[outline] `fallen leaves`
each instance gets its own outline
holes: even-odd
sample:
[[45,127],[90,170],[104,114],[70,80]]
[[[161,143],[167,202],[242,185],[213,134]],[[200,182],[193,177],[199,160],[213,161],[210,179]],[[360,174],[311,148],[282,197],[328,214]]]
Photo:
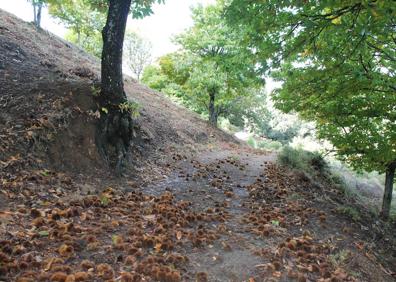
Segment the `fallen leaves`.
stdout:
[[74,253],[74,248],[71,246],[64,244],[59,247],[58,252],[62,257],[71,257]]
[[156,243],[158,244],[155,244],[154,249],[157,251],[155,252],[160,252],[161,251],[162,245],[161,243]]
[[176,232],[176,238],[177,240],[181,240],[182,238],[182,233],[180,230]]
[[[0,218],[29,222],[29,230],[18,229],[12,230],[15,239],[9,241],[10,251],[6,253],[4,247],[0,272],[10,278],[29,279],[35,281],[92,281],[98,279],[124,281],[180,281],[195,275],[195,281],[209,281],[209,275],[205,272],[190,274],[186,249],[205,253],[205,247],[211,250],[210,260],[220,265],[227,256],[240,249],[238,242],[228,240],[236,227],[230,224],[235,214],[231,212],[239,198],[239,189],[248,189],[250,198],[240,209],[247,212],[238,222],[245,232],[251,232],[245,235],[270,244],[279,241],[276,246],[251,251],[267,262],[256,266],[259,274],[277,280],[287,277],[298,281],[336,279],[343,281],[353,281],[342,268],[336,268],[328,261],[334,246],[329,243],[317,239],[310,233],[301,230],[310,223],[330,222],[326,214],[307,205],[300,193],[290,183],[283,171],[275,166],[268,164],[265,174],[253,178],[253,183],[248,186],[232,183],[224,166],[230,167],[239,173],[248,167],[237,160],[229,159],[206,164],[191,162],[197,169],[196,173],[179,173],[184,180],[192,182],[199,178],[213,184],[210,191],[215,191],[216,195],[207,193],[201,197],[207,201],[199,210],[196,204],[186,200],[178,201],[175,194],[168,191],[156,196],[135,191],[123,193],[109,187],[101,192],[82,197],[69,202],[61,199],[62,190],[53,186],[48,191],[54,198],[45,196],[40,202],[32,200],[33,205],[21,205],[16,212],[12,210],[0,213]],[[38,171],[32,178],[39,183],[50,183],[57,173]],[[33,190],[23,196],[28,199],[36,199]],[[291,235],[290,230],[297,227],[302,235]],[[39,249],[42,257],[32,252]],[[66,177],[62,183],[69,183]],[[83,259],[89,256],[93,261]],[[249,282],[256,278],[250,277]]]
[[[4,254],[3,261],[11,265],[3,270],[8,277],[14,276],[18,273],[12,270],[11,264],[18,261],[17,252],[24,254],[35,248],[39,248],[45,257],[39,262],[29,257],[25,260],[21,260],[16,264],[20,269],[35,270],[35,274],[30,279],[36,280],[41,279],[48,281],[90,281],[96,277],[106,280],[115,278],[124,281],[135,281],[150,277],[157,279],[161,278],[167,281],[181,281],[182,273],[176,269],[187,263],[188,259],[184,256],[171,251],[184,246],[198,245],[203,247],[217,239],[216,232],[209,229],[207,224],[212,221],[223,220],[227,215],[222,207],[214,207],[211,214],[191,210],[191,203],[187,201],[176,201],[172,193],[167,192],[157,197],[145,195],[139,192],[130,192],[126,196],[115,192],[112,188],[108,188],[98,195],[90,195],[69,203],[59,201],[45,205],[37,205],[31,209],[20,208],[20,216],[30,223],[31,228],[21,234],[22,238],[30,238],[30,242],[27,248],[20,248],[10,256]],[[92,261],[81,260],[80,256],[82,252],[97,257],[109,258],[103,260],[98,264]],[[125,265],[125,272],[113,267],[114,261],[118,261]],[[8,218],[16,214],[11,211],[3,215]],[[59,258],[65,258],[66,263]]]
[[107,263],[103,263],[98,265],[97,266],[97,272],[98,276],[102,278],[103,279],[107,280],[112,279],[114,275],[114,271],[112,267],[108,264]]

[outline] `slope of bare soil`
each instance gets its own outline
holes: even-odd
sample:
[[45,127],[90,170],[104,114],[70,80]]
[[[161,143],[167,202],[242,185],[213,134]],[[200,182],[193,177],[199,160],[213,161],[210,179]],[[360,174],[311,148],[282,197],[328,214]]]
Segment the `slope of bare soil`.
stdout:
[[[100,62],[73,45],[43,30],[36,30],[33,25],[21,21],[6,12],[0,11],[0,136],[1,140],[0,159],[4,162],[12,156],[20,154],[33,155],[54,168],[88,172],[95,168],[102,168],[94,143],[95,123],[97,119],[94,97],[98,84]],[[141,114],[136,123],[136,137],[132,161],[147,159],[147,154],[183,144],[207,143],[216,139],[233,141],[233,138],[218,130],[211,129],[207,123],[194,114],[170,102],[163,95],[138,84],[131,77],[125,80],[127,95],[141,105]]]
[[324,185],[318,185],[305,176],[291,172],[275,164],[276,155],[248,149],[223,132],[210,127],[196,115],[168,101],[162,94],[153,91],[127,78],[126,89],[129,96],[139,102],[142,108],[136,126],[136,136],[131,155],[131,166],[123,179],[115,179],[97,154],[94,142],[96,116],[93,95],[98,77],[99,62],[72,45],[0,11],[0,281],[250,281],[394,281],[396,265],[394,240],[391,232],[382,232],[379,222],[356,222],[335,212],[336,202],[341,201],[340,192]]

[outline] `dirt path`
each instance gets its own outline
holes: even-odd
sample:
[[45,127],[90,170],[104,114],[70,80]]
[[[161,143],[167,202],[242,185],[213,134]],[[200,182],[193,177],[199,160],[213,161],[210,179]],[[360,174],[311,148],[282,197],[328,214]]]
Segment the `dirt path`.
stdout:
[[[331,204],[320,198],[320,194],[302,180],[274,164],[275,154],[259,154],[237,149],[215,149],[187,159],[177,154],[173,158],[180,161],[167,165],[171,172],[166,179],[144,187],[132,188],[125,184],[118,186],[114,183],[110,187],[83,192],[79,185],[67,186],[70,181],[66,179],[56,182],[49,174],[27,178],[32,189],[29,193],[26,184],[22,195],[14,194],[15,200],[0,215],[1,224],[0,281],[162,281],[166,282],[191,281],[394,281],[389,272],[379,264],[367,241],[362,240],[360,226],[331,212]],[[60,187],[34,193],[44,183]]]
[[274,160],[275,154],[261,155],[245,154],[241,156],[237,155],[231,151],[215,151],[199,155],[196,159],[181,162],[178,169],[165,181],[156,185],[143,189],[147,193],[158,195],[166,191],[172,192],[177,200],[191,201],[193,210],[200,212],[219,209],[224,216],[224,221],[210,224],[212,229],[221,230],[221,238],[203,248],[194,248],[187,255],[191,263],[188,273],[191,277],[198,272],[207,272],[209,281],[245,281],[258,274],[256,267],[262,263],[259,257],[252,255],[254,249],[265,247],[265,242],[258,240],[251,234],[246,231],[246,227],[242,223],[243,218],[250,210],[242,204],[248,200],[249,194],[245,187],[254,183],[262,174],[265,164]]
[[348,220],[338,218],[324,205],[315,201],[315,194],[289,181],[290,175],[280,170],[274,165],[276,157],[274,153],[262,154],[244,153],[227,150],[218,150],[202,154],[191,160],[181,161],[176,169],[167,180],[143,189],[145,193],[157,195],[169,190],[178,200],[191,202],[191,207],[194,211],[204,213],[209,211],[219,215],[219,221],[205,225],[204,229],[211,230],[220,235],[213,242],[203,236],[203,241],[208,240],[206,247],[194,247],[183,251],[190,261],[186,279],[193,280],[197,273],[206,273],[209,281],[247,281],[252,278],[256,281],[328,281],[394,281],[391,277],[386,275],[379,265],[375,265],[368,255],[359,251],[364,245]]

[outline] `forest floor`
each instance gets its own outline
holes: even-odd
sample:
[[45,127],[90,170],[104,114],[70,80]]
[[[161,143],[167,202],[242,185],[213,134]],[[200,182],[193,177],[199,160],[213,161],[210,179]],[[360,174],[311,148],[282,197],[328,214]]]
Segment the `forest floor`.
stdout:
[[[276,157],[275,153],[260,153],[243,148],[231,147],[224,143],[199,153],[192,157],[176,154],[171,155],[168,163],[164,164],[170,171],[164,178],[141,186],[132,181],[121,182],[113,180],[101,185],[102,189],[95,189],[95,183],[76,184],[63,174],[53,173],[32,175],[25,179],[26,188],[21,193],[9,194],[7,208],[0,212],[1,227],[0,281],[285,281],[394,281],[394,274],[390,270],[395,264],[390,261],[384,267],[379,259],[381,250],[375,241],[370,240],[370,233],[361,225],[335,212],[332,196],[337,197],[338,191],[321,191],[302,176],[288,171],[274,163]],[[52,188],[38,190],[39,186]]]
[[211,127],[196,115],[174,104],[161,94],[153,91],[128,78],[125,83],[127,94],[142,105],[141,114],[137,121],[136,136],[131,156],[132,169],[121,179],[114,178],[112,171],[102,164],[96,153],[94,138],[96,117],[93,92],[98,78],[99,62],[76,47],[0,10],[0,281],[250,281],[395,281],[396,257],[393,230],[384,230],[379,220],[356,221],[336,211],[343,198],[341,191],[298,173],[277,165],[275,153],[253,150],[224,132]]

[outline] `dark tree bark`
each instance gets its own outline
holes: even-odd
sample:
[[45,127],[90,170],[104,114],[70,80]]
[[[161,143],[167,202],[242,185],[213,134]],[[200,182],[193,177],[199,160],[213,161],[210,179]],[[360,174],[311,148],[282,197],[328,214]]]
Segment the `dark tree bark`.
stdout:
[[101,110],[101,117],[99,121],[97,135],[97,143],[100,154],[111,165],[114,161],[117,174],[121,174],[121,166],[126,157],[130,143],[132,138],[133,126],[131,114],[129,111],[121,111],[120,104],[127,102],[127,98],[124,89],[122,69],[122,58],[124,37],[127,19],[131,4],[131,0],[110,0],[107,21],[102,33],[103,41],[103,47],[101,65],[101,92],[98,98],[98,103]]
[[34,19],[34,23],[37,28],[40,28],[41,24],[41,13],[42,11],[43,3],[39,2],[34,2],[33,0],[32,6],[33,4]]
[[209,99],[210,97],[209,104],[209,108],[208,106],[209,112],[209,122],[212,126],[217,127],[218,116],[215,105],[215,96],[216,96],[214,91],[213,91],[209,93]]
[[33,1],[32,7],[33,6],[34,20],[34,24],[37,26],[36,24],[37,20],[36,5]]
[[43,3],[38,3],[37,5],[37,9],[36,24],[36,25],[39,29],[41,25],[41,15]]
[[396,161],[394,161],[394,162],[388,165],[386,172],[385,186],[382,205],[381,213],[381,217],[386,220],[389,218],[390,211],[391,205],[393,188],[394,178],[396,166]]
[[81,46],[81,33],[79,27],[76,33],[77,33],[77,45]]

